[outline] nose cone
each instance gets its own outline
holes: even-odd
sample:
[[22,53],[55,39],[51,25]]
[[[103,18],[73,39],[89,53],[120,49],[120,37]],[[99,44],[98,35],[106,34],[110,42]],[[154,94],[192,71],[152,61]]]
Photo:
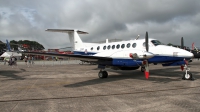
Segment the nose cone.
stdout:
[[194,56],[194,54],[190,52],[190,57],[193,58]]
[[188,58],[193,58],[194,56],[194,54],[190,52],[187,53]]
[[184,53],[183,51],[178,53],[178,57],[179,56],[187,58],[193,58],[194,56],[194,54],[188,51],[184,50]]
[[144,54],[144,58],[148,59],[154,57],[154,54],[150,52],[146,52],[145,50]]

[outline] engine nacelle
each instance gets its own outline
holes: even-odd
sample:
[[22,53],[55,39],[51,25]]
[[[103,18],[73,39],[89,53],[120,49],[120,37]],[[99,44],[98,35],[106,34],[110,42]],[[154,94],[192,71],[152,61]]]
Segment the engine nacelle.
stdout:
[[129,56],[130,57],[133,59],[148,59],[153,57],[155,55],[149,52],[144,51],[142,52],[134,53],[130,53]]

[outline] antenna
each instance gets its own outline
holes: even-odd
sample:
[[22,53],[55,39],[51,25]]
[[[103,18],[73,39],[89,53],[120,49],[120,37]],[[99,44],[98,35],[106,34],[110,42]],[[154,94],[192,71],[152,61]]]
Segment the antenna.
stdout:
[[108,43],[108,39],[106,39],[106,43]]
[[135,40],[137,40],[140,36],[139,34]]

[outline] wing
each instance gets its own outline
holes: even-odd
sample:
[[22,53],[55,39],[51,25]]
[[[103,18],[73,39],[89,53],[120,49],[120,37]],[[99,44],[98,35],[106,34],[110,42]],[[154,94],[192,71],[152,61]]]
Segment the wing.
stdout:
[[92,56],[87,55],[83,55],[67,54],[63,54],[51,53],[35,52],[19,52],[27,55],[35,55],[50,56],[62,58],[67,58],[73,60],[81,60],[95,63],[100,64],[106,64],[104,63],[108,64],[113,62],[112,61],[113,59],[109,57]]

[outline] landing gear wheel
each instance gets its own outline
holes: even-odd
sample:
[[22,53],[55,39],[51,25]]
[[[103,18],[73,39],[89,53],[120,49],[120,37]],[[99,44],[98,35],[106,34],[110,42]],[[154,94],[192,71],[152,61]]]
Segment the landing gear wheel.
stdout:
[[100,71],[98,74],[98,75],[100,79],[105,78],[109,77],[108,76],[108,75],[107,71]]
[[145,67],[143,66],[141,66],[141,72],[144,72],[145,71]]
[[103,78],[107,78],[108,76],[108,75],[107,71],[103,71]]
[[190,72],[185,73],[183,74],[183,78],[181,79],[186,80],[193,80],[192,73]]
[[101,70],[98,74],[99,78],[102,79],[103,77],[103,72]]

